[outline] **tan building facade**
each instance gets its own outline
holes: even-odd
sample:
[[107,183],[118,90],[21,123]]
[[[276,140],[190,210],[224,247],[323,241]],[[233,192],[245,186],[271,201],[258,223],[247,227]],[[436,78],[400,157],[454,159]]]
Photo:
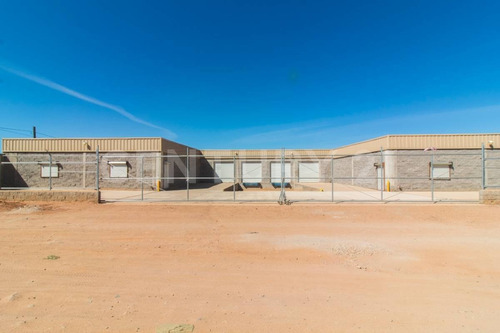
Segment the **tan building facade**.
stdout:
[[158,188],[166,190],[220,182],[236,183],[242,186],[269,188],[279,186],[282,180],[291,188],[310,183],[336,183],[373,189],[399,191],[412,191],[427,190],[432,187],[437,190],[478,190],[484,187],[494,187],[500,185],[499,151],[495,146],[500,143],[500,133],[487,134],[405,135],[389,135],[341,147],[329,149],[273,150],[200,150],[161,138],[3,139],[3,151],[0,169],[0,184],[2,188],[47,187],[70,188],[92,188],[98,185],[102,188]]

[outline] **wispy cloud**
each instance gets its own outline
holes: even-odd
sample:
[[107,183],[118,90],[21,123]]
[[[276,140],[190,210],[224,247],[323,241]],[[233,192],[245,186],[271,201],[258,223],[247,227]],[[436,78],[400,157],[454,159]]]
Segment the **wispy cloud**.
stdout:
[[177,136],[174,132],[141,119],[135,116],[120,106],[114,105],[81,93],[47,79],[0,65],[0,69],[17,76],[62,93],[107,109],[117,113],[136,123],[160,130],[169,138],[174,138]]
[[[239,132],[248,133],[236,138],[232,143],[245,146],[282,144],[288,142],[299,142],[301,146],[313,147],[318,144],[327,147],[333,147],[339,144],[343,145],[356,141],[389,134],[422,134],[462,132],[479,132],[489,129],[484,120],[498,119],[500,112],[500,104],[480,107],[449,110],[430,111],[419,113],[404,114],[380,118],[375,116],[362,119],[319,119],[306,122],[283,124],[271,127],[267,126],[250,128],[239,128]],[[482,123],[481,127],[476,126],[478,122]]]

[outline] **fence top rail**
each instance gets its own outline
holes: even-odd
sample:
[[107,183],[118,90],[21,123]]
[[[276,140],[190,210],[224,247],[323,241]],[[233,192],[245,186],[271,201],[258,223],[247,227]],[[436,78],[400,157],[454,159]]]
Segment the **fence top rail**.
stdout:
[[68,165],[72,164],[77,165],[85,165],[83,164],[90,165],[94,165],[96,164],[95,160],[94,162],[74,162],[58,161],[60,160],[55,161],[51,161],[47,160],[48,161],[24,161],[8,162],[2,161],[1,164],[10,165],[16,165],[23,164],[30,165],[28,164],[37,165],[47,165],[51,164],[55,165],[60,164]]
[[[154,159],[161,158],[201,158],[217,160],[217,159],[224,160],[237,159],[241,160],[245,159],[252,160],[258,159],[269,160],[280,160],[282,156],[274,155],[267,155],[267,154],[247,156],[248,155],[220,155],[180,154],[160,155],[154,156],[137,153],[133,155],[100,155],[101,159],[136,158]],[[481,156],[481,151],[473,152],[425,152],[423,151],[419,153],[391,152],[384,151],[382,156],[408,156],[423,157],[428,156],[429,158],[432,156],[436,157],[443,156]],[[298,155],[296,154],[285,154],[284,157],[286,160],[307,159],[337,159],[349,157],[363,157],[380,156],[380,152],[375,152],[366,154],[344,155],[335,154],[327,155],[305,154]],[[494,159],[496,158],[488,157],[485,159]]]

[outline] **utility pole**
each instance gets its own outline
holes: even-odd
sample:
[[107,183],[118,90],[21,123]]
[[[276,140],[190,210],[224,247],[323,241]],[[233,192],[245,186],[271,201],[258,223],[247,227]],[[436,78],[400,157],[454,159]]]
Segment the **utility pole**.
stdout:
[[36,138],[36,126],[33,126],[33,138]]

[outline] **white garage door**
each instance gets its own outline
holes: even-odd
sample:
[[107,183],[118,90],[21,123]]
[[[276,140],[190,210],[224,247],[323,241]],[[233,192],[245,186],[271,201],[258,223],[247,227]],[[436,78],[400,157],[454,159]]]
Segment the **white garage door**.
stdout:
[[310,183],[315,182],[319,182],[319,162],[300,162],[299,165],[299,182]]
[[262,164],[259,162],[243,162],[242,165],[242,179],[243,183],[258,183],[262,182]]
[[[281,183],[281,163],[279,162],[271,162],[271,182],[274,183]],[[287,162],[288,163],[284,163],[285,179],[285,183],[289,183],[291,180],[291,163]]]
[[215,165],[215,177],[218,177],[218,179],[214,179],[216,183],[225,182],[234,182],[234,163],[232,162],[216,162]]

